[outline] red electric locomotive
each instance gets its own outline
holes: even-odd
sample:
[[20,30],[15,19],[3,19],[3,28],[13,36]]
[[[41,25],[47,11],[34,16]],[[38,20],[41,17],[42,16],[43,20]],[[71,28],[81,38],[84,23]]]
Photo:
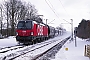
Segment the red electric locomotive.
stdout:
[[29,44],[39,42],[42,40],[44,40],[48,38],[48,26],[47,25],[43,23],[39,23],[35,21],[31,20],[21,20],[23,21],[19,21],[17,25],[17,31],[16,29],[17,34],[16,39],[19,43]]

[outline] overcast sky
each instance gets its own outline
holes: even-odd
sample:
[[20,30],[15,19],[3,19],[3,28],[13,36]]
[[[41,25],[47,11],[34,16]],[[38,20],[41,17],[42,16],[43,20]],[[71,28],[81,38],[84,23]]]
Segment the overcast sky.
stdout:
[[[50,24],[48,24],[55,27],[60,25],[62,23],[68,23],[63,20],[65,20],[69,22],[71,22],[70,18],[71,19],[73,19],[74,27],[78,26],[78,25],[81,21],[83,19],[88,19],[89,21],[90,17],[89,19],[90,15],[90,0],[25,0],[23,1],[29,2],[34,5],[35,5],[36,9],[38,10],[38,13],[39,15],[43,15],[43,19],[48,19],[48,23],[52,21],[53,19],[54,21]],[[65,28],[70,30],[71,28],[70,29],[71,25],[69,24],[62,24]],[[50,4],[50,8],[49,6]],[[44,21],[45,23],[45,20]]]
[[[53,20],[55,21],[51,22],[54,24],[50,24],[48,25],[54,26],[55,26],[55,27],[60,25],[60,23],[68,23],[64,21],[64,19],[68,21],[69,22],[71,22],[70,18],[71,19],[73,19],[74,27],[77,26],[78,26],[78,25],[81,21],[83,19],[88,19],[89,21],[90,17],[89,19],[90,15],[90,0],[24,0],[30,2],[34,5],[35,5],[36,9],[37,9],[39,14],[41,15],[45,15],[43,17],[43,19],[48,19],[48,23]],[[70,26],[71,28],[70,24],[61,24],[65,26],[64,27],[70,30]],[[50,4],[50,8],[49,6]]]

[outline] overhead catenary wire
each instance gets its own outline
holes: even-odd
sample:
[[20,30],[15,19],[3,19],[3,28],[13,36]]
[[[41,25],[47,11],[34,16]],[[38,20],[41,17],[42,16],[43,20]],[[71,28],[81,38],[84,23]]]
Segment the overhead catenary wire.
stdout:
[[[51,4],[51,2],[48,0],[49,1],[49,3],[46,0],[45,1],[52,11],[54,12],[54,13],[59,18],[59,16],[57,14],[59,13],[56,14],[55,10],[52,4]],[[67,12],[61,2],[61,4],[66,12]],[[65,19],[62,19],[68,23],[71,23],[65,20]],[[62,2],[59,0],[59,1]],[[50,6],[50,5],[52,5]],[[49,3],[50,3],[50,4]],[[60,20],[60,19],[59,20]]]
[[49,4],[46,0],[45,1],[50,8],[53,12],[58,18],[60,20],[57,14],[56,13]]
[[67,11],[61,1],[61,0],[58,1],[61,3],[61,4],[63,8],[66,12],[68,14],[69,17],[69,14],[67,12]]
[[[66,12],[67,12],[62,3],[61,1],[61,4]],[[54,10],[55,10],[53,6],[49,0],[48,0]],[[64,19],[62,19],[68,23],[71,23],[69,22]],[[60,1],[61,0],[59,0],[59,1]],[[58,14],[58,13],[57,12],[57,14]]]

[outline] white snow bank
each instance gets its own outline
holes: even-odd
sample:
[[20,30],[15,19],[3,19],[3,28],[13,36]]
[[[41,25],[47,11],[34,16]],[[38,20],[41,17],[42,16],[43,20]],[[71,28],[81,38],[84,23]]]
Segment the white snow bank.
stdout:
[[[79,38],[77,38],[77,47],[75,47],[75,42],[73,40],[72,42],[68,41],[62,48],[63,49],[59,49],[61,50],[56,54],[55,59],[51,59],[54,60],[89,60],[89,58],[84,56],[85,45],[90,44],[90,42],[86,42],[86,41]],[[68,48],[68,51],[65,50],[65,48]]]

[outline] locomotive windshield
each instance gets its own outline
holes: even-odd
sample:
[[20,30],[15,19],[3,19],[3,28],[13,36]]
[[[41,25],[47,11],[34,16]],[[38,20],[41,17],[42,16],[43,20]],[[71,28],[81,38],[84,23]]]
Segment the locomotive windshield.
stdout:
[[32,29],[32,21],[19,21],[17,27],[17,29]]

